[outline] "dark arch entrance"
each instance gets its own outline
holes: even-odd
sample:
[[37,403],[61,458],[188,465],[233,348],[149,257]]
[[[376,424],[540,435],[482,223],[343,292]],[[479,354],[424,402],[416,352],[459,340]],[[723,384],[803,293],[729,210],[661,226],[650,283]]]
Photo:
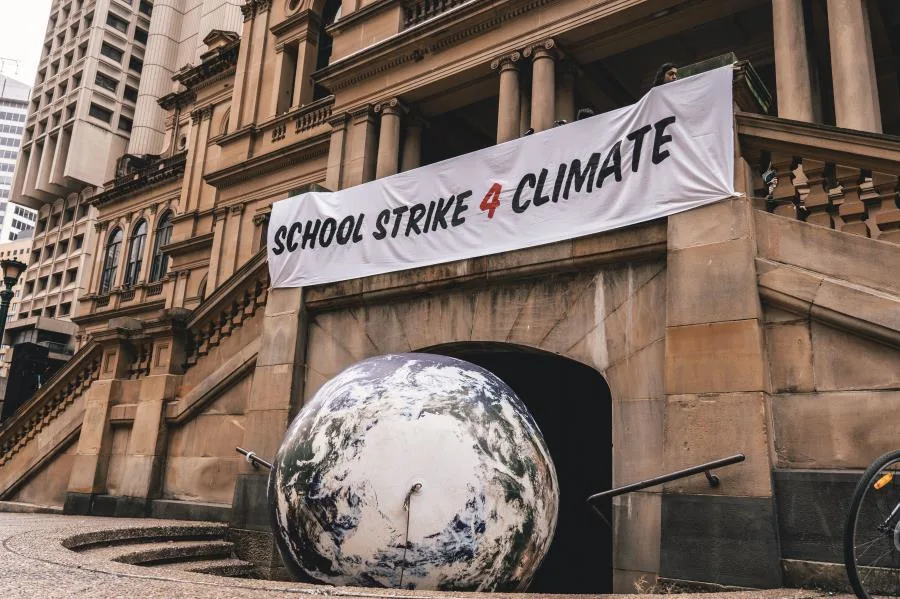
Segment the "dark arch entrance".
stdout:
[[[546,440],[557,471],[560,487],[560,504],[557,530],[549,552],[528,591],[540,593],[612,593],[612,533],[584,501],[587,496],[612,487],[612,407],[610,390],[603,377],[591,368],[568,358],[531,348],[505,343],[479,343],[467,342],[434,346],[419,351],[450,356],[469,361],[494,373],[512,388],[532,413]],[[601,507],[607,520],[611,522],[611,504]]]

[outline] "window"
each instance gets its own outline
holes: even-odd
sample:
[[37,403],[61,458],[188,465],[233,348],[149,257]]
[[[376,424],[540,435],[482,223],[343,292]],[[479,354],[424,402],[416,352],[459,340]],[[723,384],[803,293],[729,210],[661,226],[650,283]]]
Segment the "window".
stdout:
[[74,239],[75,244],[75,248],[76,250],[80,250],[82,248],[83,244],[84,237],[82,233],[81,235],[77,235]]
[[138,73],[141,73],[143,66],[143,61],[137,57],[131,56],[129,63],[129,69]]
[[67,285],[75,282],[77,278],[78,271],[77,267],[75,268],[71,268],[66,271],[66,276],[65,281]]
[[110,91],[114,93],[117,91],[118,82],[113,78],[106,75],[102,73],[98,72],[95,79],[95,83],[100,87]]
[[24,288],[24,296],[26,296],[31,295],[34,291],[35,284],[34,281],[29,281],[25,283]]
[[47,276],[43,276],[38,279],[37,291],[44,291],[47,287],[49,279],[49,277]]
[[139,12],[145,15],[150,16],[152,12],[152,3],[147,0],[141,0],[139,6]]
[[91,103],[89,111],[89,115],[94,118],[101,120],[107,123],[111,123],[112,113],[113,112],[94,103]]
[[75,209],[76,208],[72,207],[65,210],[63,223],[66,224],[74,220],[75,216]]
[[151,269],[149,281],[153,282],[161,280],[166,274],[168,263],[168,256],[160,249],[170,242],[172,231],[171,212],[166,212],[161,218],[157,226],[156,231],[153,248]]
[[132,120],[124,116],[120,116],[118,123],[118,129],[123,131],[130,132],[132,128],[132,124],[133,124]]
[[130,287],[137,283],[140,273],[145,242],[147,231],[147,221],[141,220],[135,228],[132,234],[130,242],[124,282],[124,287]]
[[60,315],[63,316],[68,316],[71,312],[71,302],[65,302],[67,303],[62,303],[60,306]]
[[62,276],[63,276],[61,272],[52,274],[51,283],[51,288],[54,289],[60,287],[62,283]]
[[52,258],[54,255],[55,247],[56,246],[52,244],[45,246],[44,255],[44,259],[46,260]]
[[103,42],[101,46],[100,54],[116,62],[121,63],[124,53],[123,51],[105,42]]
[[128,20],[122,18],[110,12],[108,13],[106,23],[110,26],[119,31],[124,33],[128,31],[129,24]]
[[31,258],[30,262],[34,263],[39,262],[41,253],[41,249],[36,249],[38,250],[33,250],[31,253]]
[[101,277],[99,293],[104,294],[109,293],[112,287],[117,269],[119,257],[119,252],[123,236],[121,229],[116,228],[109,236],[106,246]]
[[134,32],[134,40],[139,43],[146,45],[148,37],[148,32],[140,28],[136,28]]
[[130,86],[126,85],[124,89],[123,96],[127,100],[133,102],[137,101],[138,94],[138,90]]
[[56,307],[54,306],[48,306],[45,310],[45,316],[49,317],[50,318],[54,318],[56,315]]
[[57,250],[57,255],[60,256],[64,255],[68,253],[69,245],[68,240],[64,240],[58,243]]

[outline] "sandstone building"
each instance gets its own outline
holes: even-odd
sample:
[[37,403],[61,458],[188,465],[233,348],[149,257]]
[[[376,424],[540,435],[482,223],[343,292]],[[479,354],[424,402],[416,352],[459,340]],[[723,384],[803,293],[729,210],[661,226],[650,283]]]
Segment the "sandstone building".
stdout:
[[[897,444],[898,428],[883,416],[896,408],[900,358],[899,209],[900,107],[896,55],[900,10],[890,0],[623,0],[465,0],[246,0],[240,34],[214,28],[202,38],[204,49],[152,91],[161,112],[147,111],[146,134],[129,159],[77,201],[89,206],[95,235],[74,322],[83,341],[73,359],[0,429],[0,498],[63,506],[70,513],[227,519],[239,533],[266,542],[265,477],[233,453],[237,444],[273,456],[290,419],[325,381],[348,365],[372,355],[421,349],[462,357],[494,370],[520,394],[544,431],[561,477],[560,530],[536,589],[546,591],[632,590],[636,581],[672,578],[745,586],[772,586],[822,580],[838,567],[842,517],[860,469]],[[744,196],[639,226],[520,251],[304,289],[269,289],[264,245],[271,203],[316,186],[337,190],[489,146],[572,119],[580,107],[603,111],[632,103],[648,89],[654,69],[664,60],[689,65],[735,53],[735,186]],[[610,536],[582,503],[593,492],[737,452],[748,461],[721,472],[722,486],[712,489],[701,476],[621,497],[610,508],[615,528]],[[53,183],[53,168],[23,179],[26,191]],[[263,573],[278,573],[278,559],[271,548],[257,563]],[[779,175],[769,198],[760,174],[772,166]]]

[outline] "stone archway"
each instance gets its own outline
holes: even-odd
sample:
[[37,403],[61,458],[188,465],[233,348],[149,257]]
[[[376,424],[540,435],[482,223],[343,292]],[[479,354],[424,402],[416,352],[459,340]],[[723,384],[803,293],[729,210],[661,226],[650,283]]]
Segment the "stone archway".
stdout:
[[[571,359],[547,352],[514,344],[490,342],[441,344],[420,351],[451,356],[474,363],[494,373],[512,388],[532,413],[546,440],[558,474],[560,487],[560,505],[557,529],[550,551],[536,575],[528,591],[542,593],[608,593],[612,591],[612,532],[584,501],[588,495],[612,487],[612,399],[609,387],[599,372]],[[611,503],[601,507],[607,521],[612,522]]]

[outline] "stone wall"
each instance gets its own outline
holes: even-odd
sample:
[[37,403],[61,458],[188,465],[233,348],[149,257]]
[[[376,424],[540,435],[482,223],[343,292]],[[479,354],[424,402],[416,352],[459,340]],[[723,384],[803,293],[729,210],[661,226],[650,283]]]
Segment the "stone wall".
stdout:
[[171,427],[169,432],[168,453],[165,463],[162,494],[163,498],[226,504],[231,504],[237,470],[242,460],[234,448],[243,444],[243,421],[249,391],[253,378],[252,374],[240,380],[191,419],[180,425]]
[[40,469],[11,497],[11,501],[48,506],[63,507],[69,478],[77,446],[77,438],[69,442],[64,449]]

